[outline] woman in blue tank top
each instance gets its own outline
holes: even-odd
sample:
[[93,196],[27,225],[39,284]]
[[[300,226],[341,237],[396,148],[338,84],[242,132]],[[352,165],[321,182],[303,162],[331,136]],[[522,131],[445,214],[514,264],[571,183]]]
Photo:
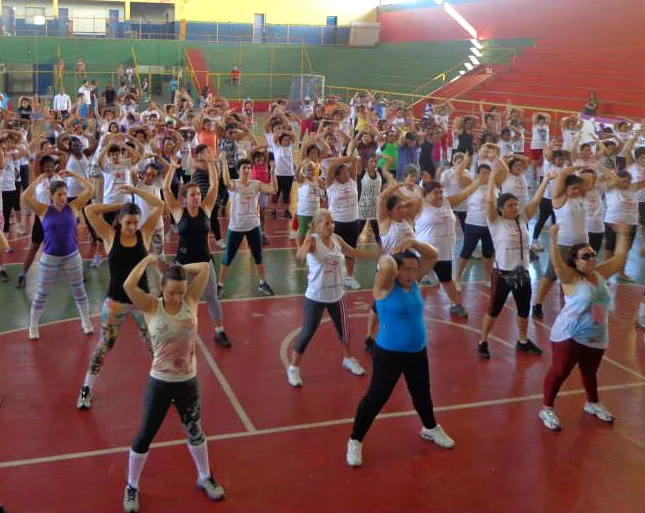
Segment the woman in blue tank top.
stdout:
[[351,436],[348,442],[346,459],[350,466],[362,466],[362,442],[373,421],[388,400],[400,377],[403,373],[415,408],[423,423],[420,435],[425,440],[432,441],[441,447],[451,448],[456,444],[435,420],[430,390],[423,301],[417,281],[431,270],[437,258],[436,248],[412,239],[406,239],[394,251],[392,255],[383,255],[380,259],[373,290],[379,322],[379,332],[373,349],[372,376],[368,390],[358,407]]

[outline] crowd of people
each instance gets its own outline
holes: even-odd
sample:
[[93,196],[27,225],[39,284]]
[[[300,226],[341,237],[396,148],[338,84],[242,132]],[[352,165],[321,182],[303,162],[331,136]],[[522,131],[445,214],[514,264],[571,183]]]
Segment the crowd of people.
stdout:
[[[62,89],[47,107],[37,98],[22,97],[15,111],[1,110],[0,165],[3,232],[0,236],[0,280],[25,289],[33,261],[39,255],[37,281],[32,301],[28,339],[39,340],[39,321],[58,275],[63,272],[77,306],[84,335],[93,336],[89,305],[79,241],[87,235],[92,268],[99,268],[107,258],[110,280],[102,308],[100,333],[76,402],[79,410],[91,410],[95,382],[127,316],[131,314],[152,357],[141,427],[131,446],[123,510],[139,511],[139,481],[150,445],[172,402],[177,408],[197,470],[197,487],[217,501],[225,492],[212,476],[201,421],[195,350],[198,322],[209,322],[216,345],[230,347],[221,303],[231,265],[245,239],[254,260],[258,291],[273,296],[264,265],[263,248],[271,243],[270,218],[282,223],[294,239],[297,259],[309,269],[300,330],[285,377],[292,387],[303,387],[302,358],[327,310],[342,346],[341,367],[357,377],[366,374],[351,343],[345,289],[372,288],[373,300],[366,331],[365,350],[372,355],[371,381],[358,409],[345,456],[349,466],[362,466],[362,443],[402,373],[422,422],[420,437],[448,449],[456,443],[435,419],[430,391],[422,285],[441,285],[450,317],[469,318],[461,296],[461,281],[473,258],[481,258],[490,298],[475,353],[484,361],[492,357],[487,338],[511,293],[516,305],[518,358],[538,358],[544,349],[528,338],[529,317],[543,319],[542,304],[557,280],[565,297],[550,334],[552,363],[544,381],[544,404],[537,414],[549,430],[562,429],[553,405],[559,389],[575,365],[580,367],[587,396],[584,411],[610,423],[614,417],[598,398],[597,371],[609,340],[608,319],[611,303],[607,282],[612,275],[631,283],[624,266],[638,231],[645,228],[645,125],[626,121],[589,129],[577,115],[562,119],[557,127],[547,113],[535,112],[529,121],[522,110],[511,106],[461,114],[450,102],[428,102],[416,118],[414,108],[367,91],[358,92],[347,105],[337,97],[307,98],[293,111],[286,100],[275,100],[260,121],[250,99],[237,107],[213,93],[202,95],[198,103],[175,83],[173,103],[159,106],[152,100],[142,105],[133,91],[108,88],[99,96],[86,81],[75,105]],[[549,262],[534,298],[529,268],[539,265],[540,233],[550,218]],[[15,239],[29,232],[31,243],[18,276],[10,277],[4,265],[4,253],[14,251]],[[373,283],[359,283],[355,273],[355,258],[379,261]],[[176,254],[169,259],[164,248],[169,236],[179,238]],[[636,322],[645,329],[645,298],[638,307]],[[206,302],[210,320],[199,319],[198,301]],[[216,270],[212,250],[224,250],[222,266]],[[359,248],[359,240],[371,234],[376,245]],[[538,216],[530,236],[529,219]],[[464,236],[457,257],[458,233]],[[220,224],[229,218],[225,234]]]

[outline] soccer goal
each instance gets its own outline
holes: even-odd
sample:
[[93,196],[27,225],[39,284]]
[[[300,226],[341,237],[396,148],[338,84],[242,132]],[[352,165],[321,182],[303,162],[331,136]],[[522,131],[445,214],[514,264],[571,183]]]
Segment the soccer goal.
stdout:
[[304,74],[292,77],[290,86],[289,99],[289,106],[291,111],[299,111],[302,103],[307,96],[313,101],[321,101],[324,96],[325,84],[325,77],[322,75]]

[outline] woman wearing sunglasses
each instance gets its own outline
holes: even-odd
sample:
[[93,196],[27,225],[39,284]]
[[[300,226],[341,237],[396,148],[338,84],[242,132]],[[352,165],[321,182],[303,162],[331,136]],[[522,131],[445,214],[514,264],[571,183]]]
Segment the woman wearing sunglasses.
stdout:
[[618,236],[615,255],[601,264],[597,264],[595,250],[587,243],[574,244],[570,249],[567,258],[563,260],[558,249],[558,235],[559,227],[556,223],[551,229],[551,259],[565,295],[565,304],[558,314],[551,330],[552,364],[544,382],[544,404],[538,415],[547,428],[556,431],[561,429],[560,421],[554,409],[554,402],[560,388],[577,363],[579,367],[587,397],[584,411],[608,423],[613,422],[613,416],[598,400],[597,372],[604,353],[608,345],[608,319],[611,300],[607,280],[623,268],[628,254],[630,242],[630,227],[625,224],[616,224],[612,227]]

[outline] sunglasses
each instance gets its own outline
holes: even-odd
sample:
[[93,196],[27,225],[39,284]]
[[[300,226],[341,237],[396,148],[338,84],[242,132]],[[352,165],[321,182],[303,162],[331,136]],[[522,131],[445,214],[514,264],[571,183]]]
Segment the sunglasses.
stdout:
[[587,261],[596,259],[597,253],[594,251],[590,252],[588,252],[584,253],[577,258],[580,260]]

